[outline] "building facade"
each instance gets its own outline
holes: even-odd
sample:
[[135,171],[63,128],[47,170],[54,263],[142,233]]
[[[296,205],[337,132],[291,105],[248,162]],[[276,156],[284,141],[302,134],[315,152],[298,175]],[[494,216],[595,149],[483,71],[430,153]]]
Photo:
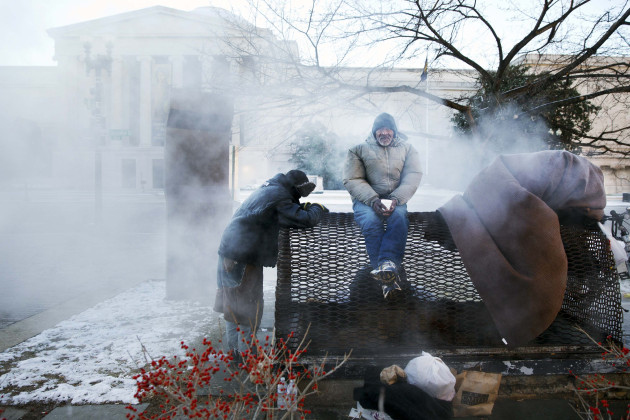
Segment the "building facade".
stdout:
[[[23,168],[20,179],[36,184],[51,184],[65,188],[100,188],[113,191],[160,191],[164,188],[166,124],[173,89],[194,89],[233,95],[235,108],[231,144],[231,184],[233,188],[253,186],[276,173],[291,168],[290,144],[295,132],[307,122],[318,121],[349,145],[364,140],[377,113],[386,111],[396,116],[399,127],[421,153],[426,181],[438,186],[466,161],[465,149],[461,158],[455,157],[459,148],[451,128],[451,110],[411,93],[374,93],[358,96],[337,90],[289,83],[297,78],[295,72],[287,63],[299,61],[297,46],[275,38],[269,31],[255,27],[222,9],[207,7],[186,11],[157,6],[53,29],[47,31],[54,40],[56,67],[0,67],[0,106],[5,125],[11,128],[0,146],[7,161],[24,161],[25,156],[38,156],[33,168]],[[428,81],[420,82],[422,69],[393,69],[339,68],[339,79],[358,81],[370,79],[384,86],[413,86],[443,98],[454,99],[474,90],[474,73],[467,71],[430,70]],[[611,176],[614,172],[627,174],[625,160],[599,160],[607,174],[608,193],[620,193],[630,187],[630,180]],[[14,149],[16,143],[23,143],[21,152]]]
[[[604,95],[591,99],[591,103],[600,108],[594,120],[589,134],[596,137],[603,133],[609,140],[619,135],[616,127],[630,127],[630,116],[627,111],[628,94],[616,93],[616,100],[610,100],[610,95]],[[621,154],[607,153],[602,154],[600,150],[586,146],[582,148],[582,154],[603,170],[606,190],[610,194],[618,194],[630,191],[630,160],[621,156]],[[619,63],[628,63],[629,57],[594,56],[584,62],[580,67],[586,71],[595,70],[601,75],[607,73],[613,81],[616,75],[624,74],[624,68],[620,68]],[[521,56],[517,63],[525,65],[534,72],[539,73],[556,69],[566,64],[566,57],[558,55],[548,55],[542,56],[534,54]],[[585,77],[583,81],[575,86],[581,95],[587,95],[600,90],[614,87],[606,77],[590,78]],[[623,152],[629,150],[622,140],[618,145],[608,141],[607,146],[613,152]]]

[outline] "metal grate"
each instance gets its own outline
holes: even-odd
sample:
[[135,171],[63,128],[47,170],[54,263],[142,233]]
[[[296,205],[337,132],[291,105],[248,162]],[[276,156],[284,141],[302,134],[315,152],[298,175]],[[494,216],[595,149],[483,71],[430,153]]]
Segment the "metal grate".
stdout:
[[[288,346],[295,348],[308,329],[309,354],[341,354],[352,349],[355,355],[401,354],[417,353],[419,349],[447,352],[460,350],[502,348],[501,339],[453,244],[447,227],[438,212],[409,213],[410,227],[401,277],[405,297],[395,302],[384,301],[380,289],[369,275],[370,268],[362,236],[351,213],[328,213],[314,229],[283,229],[280,234],[275,316],[277,333],[282,337],[295,333]],[[548,346],[588,346],[593,343],[573,326],[577,324],[598,339],[609,335],[621,342],[621,299],[617,274],[605,237],[599,230],[563,226],[561,232],[569,262],[568,283],[561,311],[552,325],[527,346],[538,348]]]

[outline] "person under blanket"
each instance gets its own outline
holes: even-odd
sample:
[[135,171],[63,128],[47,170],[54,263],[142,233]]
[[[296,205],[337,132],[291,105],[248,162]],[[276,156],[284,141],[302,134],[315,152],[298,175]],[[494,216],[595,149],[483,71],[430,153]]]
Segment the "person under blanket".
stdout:
[[572,219],[581,218],[598,221],[602,218],[606,200],[602,171],[586,159],[566,151],[543,151],[523,154],[502,155],[477,175],[463,193],[454,197],[437,210],[445,221],[472,281],[484,302],[506,344],[512,346],[522,345],[536,337],[551,325],[561,308],[566,286],[568,261],[561,238],[559,216]]

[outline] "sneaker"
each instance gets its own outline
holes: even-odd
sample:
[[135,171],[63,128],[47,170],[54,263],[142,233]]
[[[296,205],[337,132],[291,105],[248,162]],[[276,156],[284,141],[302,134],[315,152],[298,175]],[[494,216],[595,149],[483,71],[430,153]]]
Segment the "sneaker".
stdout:
[[396,266],[392,261],[386,260],[376,269],[371,271],[372,275],[382,288],[384,298],[388,300],[393,298],[398,295],[402,291],[398,283],[399,280],[398,273]]
[[380,277],[384,275],[388,275],[393,272],[394,273],[398,272],[397,271],[396,265],[393,261],[387,260],[386,260],[380,264],[377,269],[375,269],[371,271],[371,275],[375,277],[380,279]]

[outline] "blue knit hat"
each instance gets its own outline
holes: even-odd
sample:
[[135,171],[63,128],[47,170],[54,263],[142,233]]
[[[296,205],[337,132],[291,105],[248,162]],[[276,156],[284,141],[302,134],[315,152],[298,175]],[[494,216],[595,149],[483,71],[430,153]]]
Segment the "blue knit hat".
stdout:
[[376,130],[383,128],[387,128],[391,129],[394,133],[394,138],[396,138],[398,133],[397,127],[393,116],[387,113],[382,113],[377,116],[373,123],[372,132],[373,136],[376,137]]

